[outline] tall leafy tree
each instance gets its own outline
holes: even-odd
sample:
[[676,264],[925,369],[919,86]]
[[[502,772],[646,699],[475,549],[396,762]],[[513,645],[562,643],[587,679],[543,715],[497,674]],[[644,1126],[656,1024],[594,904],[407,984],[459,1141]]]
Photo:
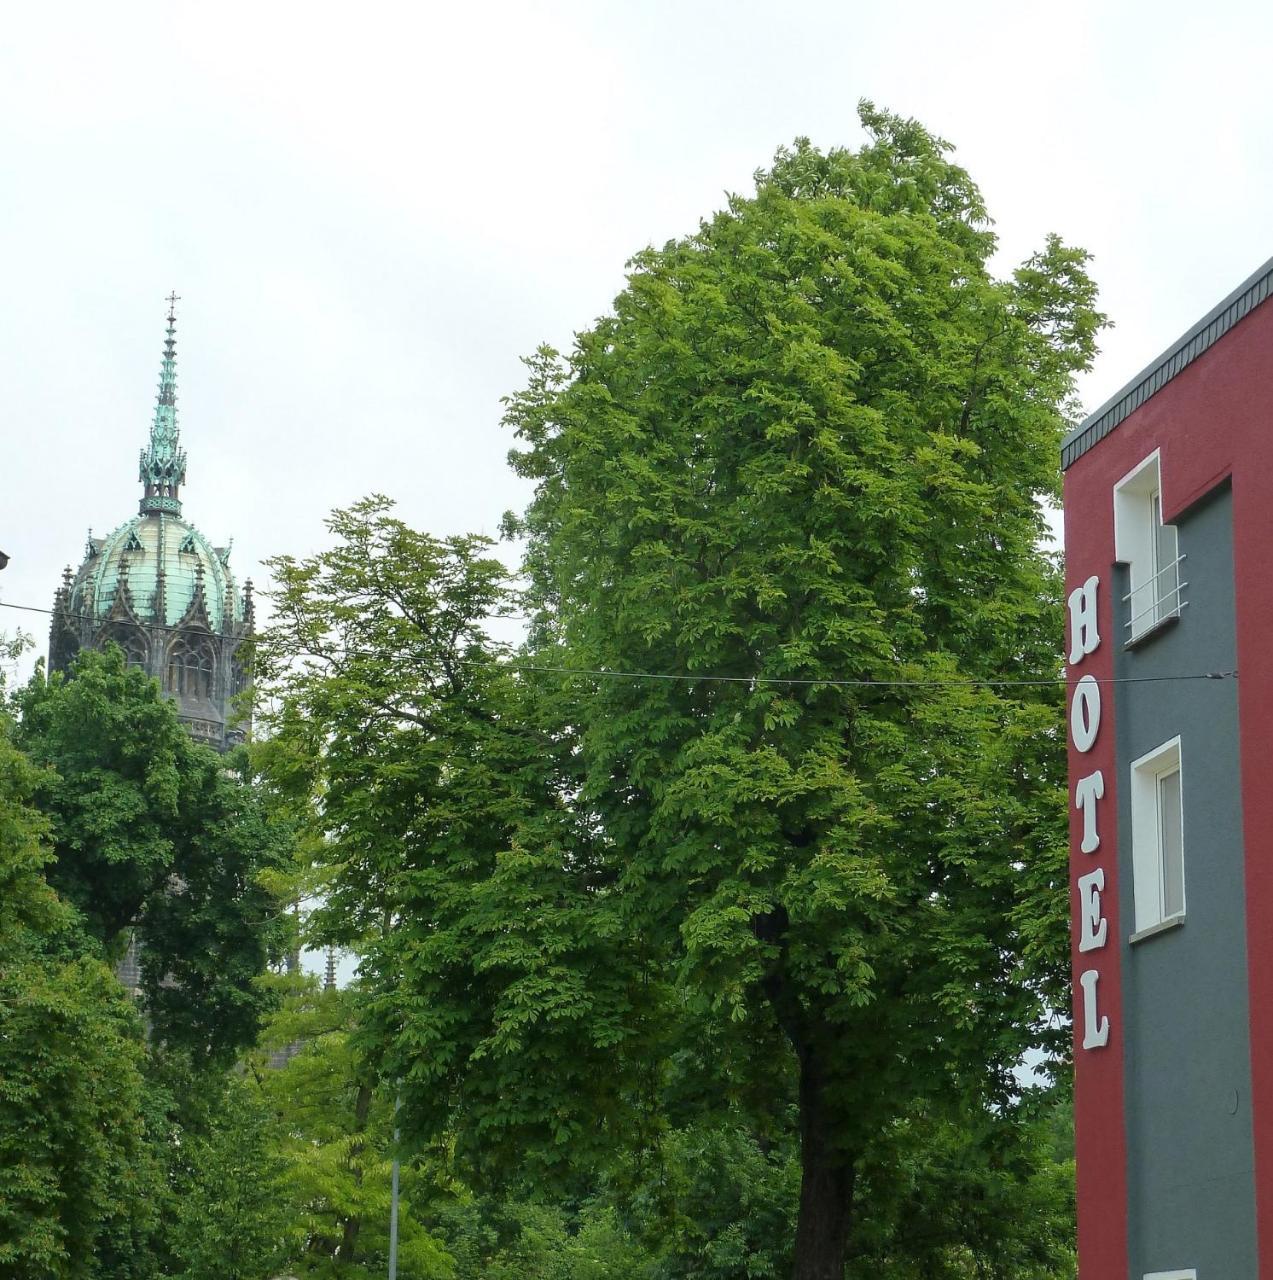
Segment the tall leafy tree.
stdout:
[[93,943],[77,926],[76,914],[47,884],[42,873],[52,856],[48,821],[34,803],[43,776],[13,747],[11,722],[0,708],[0,1273],[18,1278],[115,1276],[122,1280],[149,1275],[145,1258],[136,1256],[151,1227],[153,1197],[158,1185],[158,1165],[144,1143],[141,1028],[135,1012]]
[[878,1136],[927,1096],[1005,1103],[1015,1091],[1012,1068],[1062,1001],[1064,844],[1059,690],[1045,683],[1059,675],[1058,577],[1040,545],[1075,373],[1090,363],[1101,322],[1082,253],[1054,239],[1006,280],[989,272],[995,241],[980,194],[939,138],[866,104],[860,112],[870,140],[861,150],[821,152],[801,140],[692,236],[637,255],[613,312],[582,333],[567,358],[543,349],[507,416],[521,443],[514,465],[537,489],[518,531],[528,539],[537,668],[574,669],[583,808],[592,814],[614,883],[609,908],[656,953],[685,1005],[750,1035],[761,1054],[788,1054],[796,1072],[802,1177],[793,1269],[796,1280],[842,1280],[862,1196],[863,1162]]
[[257,668],[270,693],[260,765],[310,826],[309,850],[323,903],[313,917],[313,938],[350,947],[362,955],[361,1016],[352,1038],[361,1051],[360,1111],[371,1107],[375,1073],[402,1097],[401,1127],[415,1150],[453,1151],[473,1181],[546,1177],[607,1153],[638,1056],[630,1026],[651,1000],[630,937],[606,905],[614,872],[600,861],[589,821],[569,803],[577,782],[572,740],[546,711],[538,688],[520,679],[487,629],[513,605],[505,569],[480,537],[437,539],[409,528],[375,497],[330,517],[335,545],[303,561],[282,556],[271,564],[278,586],[274,624],[260,639]]
[[285,912],[267,885],[268,873],[291,861],[290,831],[271,816],[247,776],[243,759],[225,758],[191,741],[156,682],[126,665],[119,650],[81,653],[68,676],[38,677],[17,695],[16,743],[40,769],[32,798],[48,819],[53,855],[46,872],[48,881],[77,912],[84,929],[111,957],[121,954],[130,930],[136,928],[143,942],[143,981],[147,1014],[156,1038],[195,1049],[210,1060],[225,1063],[255,1038],[269,997],[253,982],[284,945],[290,926]]

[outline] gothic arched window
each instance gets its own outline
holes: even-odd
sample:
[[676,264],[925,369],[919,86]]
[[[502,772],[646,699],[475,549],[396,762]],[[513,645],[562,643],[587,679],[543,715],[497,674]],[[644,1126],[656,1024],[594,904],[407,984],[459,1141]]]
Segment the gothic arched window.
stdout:
[[127,664],[145,669],[147,665],[147,645],[145,636],[138,628],[126,625],[116,625],[108,628],[99,639],[100,644],[113,643],[119,646],[123,651]]
[[215,676],[215,656],[210,638],[198,636],[178,635],[169,648],[167,670],[167,687],[169,692],[181,696],[210,700],[213,695]]
[[251,673],[250,666],[246,663],[241,649],[236,648],[231,664],[231,692],[236,697],[242,694],[251,684]]

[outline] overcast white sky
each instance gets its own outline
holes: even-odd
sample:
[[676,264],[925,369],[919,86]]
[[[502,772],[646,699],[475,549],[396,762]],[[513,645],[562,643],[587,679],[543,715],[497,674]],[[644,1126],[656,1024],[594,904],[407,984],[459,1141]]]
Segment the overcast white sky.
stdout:
[[[632,251],[687,232],[797,134],[825,146],[860,143],[854,107],[861,96],[920,120],[956,143],[998,222],[1006,270],[1054,230],[1093,251],[1105,307],[1118,323],[1083,394],[1093,408],[1273,253],[1273,111],[1268,94],[1273,5],[1241,4],[818,3],[700,2],[441,4],[145,3],[6,5],[0,44],[0,545],[13,559],[0,582],[5,601],[48,606],[63,565],[78,563],[88,526],[101,534],[136,512],[136,459],[151,418],[167,291],[179,291],[179,418],[189,462],[184,511],[217,543],[233,536],[240,581],[274,552],[307,553],[321,544],[324,512],[376,489],[397,498],[405,518],[436,533],[496,529],[500,514],[526,496],[505,466],[499,399],[521,384],[519,358],[543,339],[562,345],[610,304]],[[43,641],[47,619],[0,610],[0,631],[21,621]]]

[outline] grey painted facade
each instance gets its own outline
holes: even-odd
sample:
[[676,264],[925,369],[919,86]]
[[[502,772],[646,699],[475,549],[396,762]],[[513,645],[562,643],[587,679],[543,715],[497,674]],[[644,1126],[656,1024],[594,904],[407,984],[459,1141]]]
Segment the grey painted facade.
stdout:
[[[1124,1038],[1130,1277],[1194,1266],[1199,1280],[1244,1280],[1257,1275],[1246,933],[1246,912],[1236,681],[1182,681],[1169,684],[1135,683],[1117,685],[1118,839]],[[1236,657],[1231,494],[1227,484],[1177,520],[1186,605],[1180,618],[1128,648],[1116,643],[1114,673],[1117,679],[1235,669]],[[1133,943],[1128,941],[1134,927],[1130,762],[1180,735],[1185,857],[1185,922]],[[1127,570],[1121,566],[1112,577],[1117,626],[1127,620]]]

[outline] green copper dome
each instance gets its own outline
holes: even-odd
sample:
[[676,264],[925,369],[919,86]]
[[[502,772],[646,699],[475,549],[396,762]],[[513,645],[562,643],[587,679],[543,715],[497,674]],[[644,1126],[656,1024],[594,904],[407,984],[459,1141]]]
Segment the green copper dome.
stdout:
[[229,567],[229,547],[215,547],[183,517],[180,490],[186,479],[186,456],[180,444],[177,422],[174,294],[170,297],[158,395],[147,448],[141,454],[139,473],[142,491],[139,513],[104,538],[89,537],[84,559],[74,576],[68,568],[56,595],[50,629],[50,671],[67,671],[81,649],[118,645],[128,662],[158,680],[193,736],[223,751],[245,738],[251,720],[236,709],[252,684],[245,646],[253,626],[251,584],[240,594]]
[[70,588],[70,608],[88,622],[99,623],[114,614],[145,625],[171,628],[185,619],[196,620],[214,633],[232,629],[244,619],[244,601],[236,599],[234,581],[228,566],[229,548],[214,548],[196,528],[181,519],[180,487],[186,477],[186,455],[180,446],[176,405],[175,293],[170,296],[160,380],[148,448],[141,453],[139,475],[143,490],[139,514],[103,539],[89,537],[85,559]]
[[142,623],[172,627],[203,608],[209,630],[217,633],[243,621],[243,605],[229,567],[229,548],[214,548],[198,530],[178,517],[161,514],[134,517],[103,539],[89,538],[86,558],[71,588],[71,609],[98,622],[108,617],[118,604]]

